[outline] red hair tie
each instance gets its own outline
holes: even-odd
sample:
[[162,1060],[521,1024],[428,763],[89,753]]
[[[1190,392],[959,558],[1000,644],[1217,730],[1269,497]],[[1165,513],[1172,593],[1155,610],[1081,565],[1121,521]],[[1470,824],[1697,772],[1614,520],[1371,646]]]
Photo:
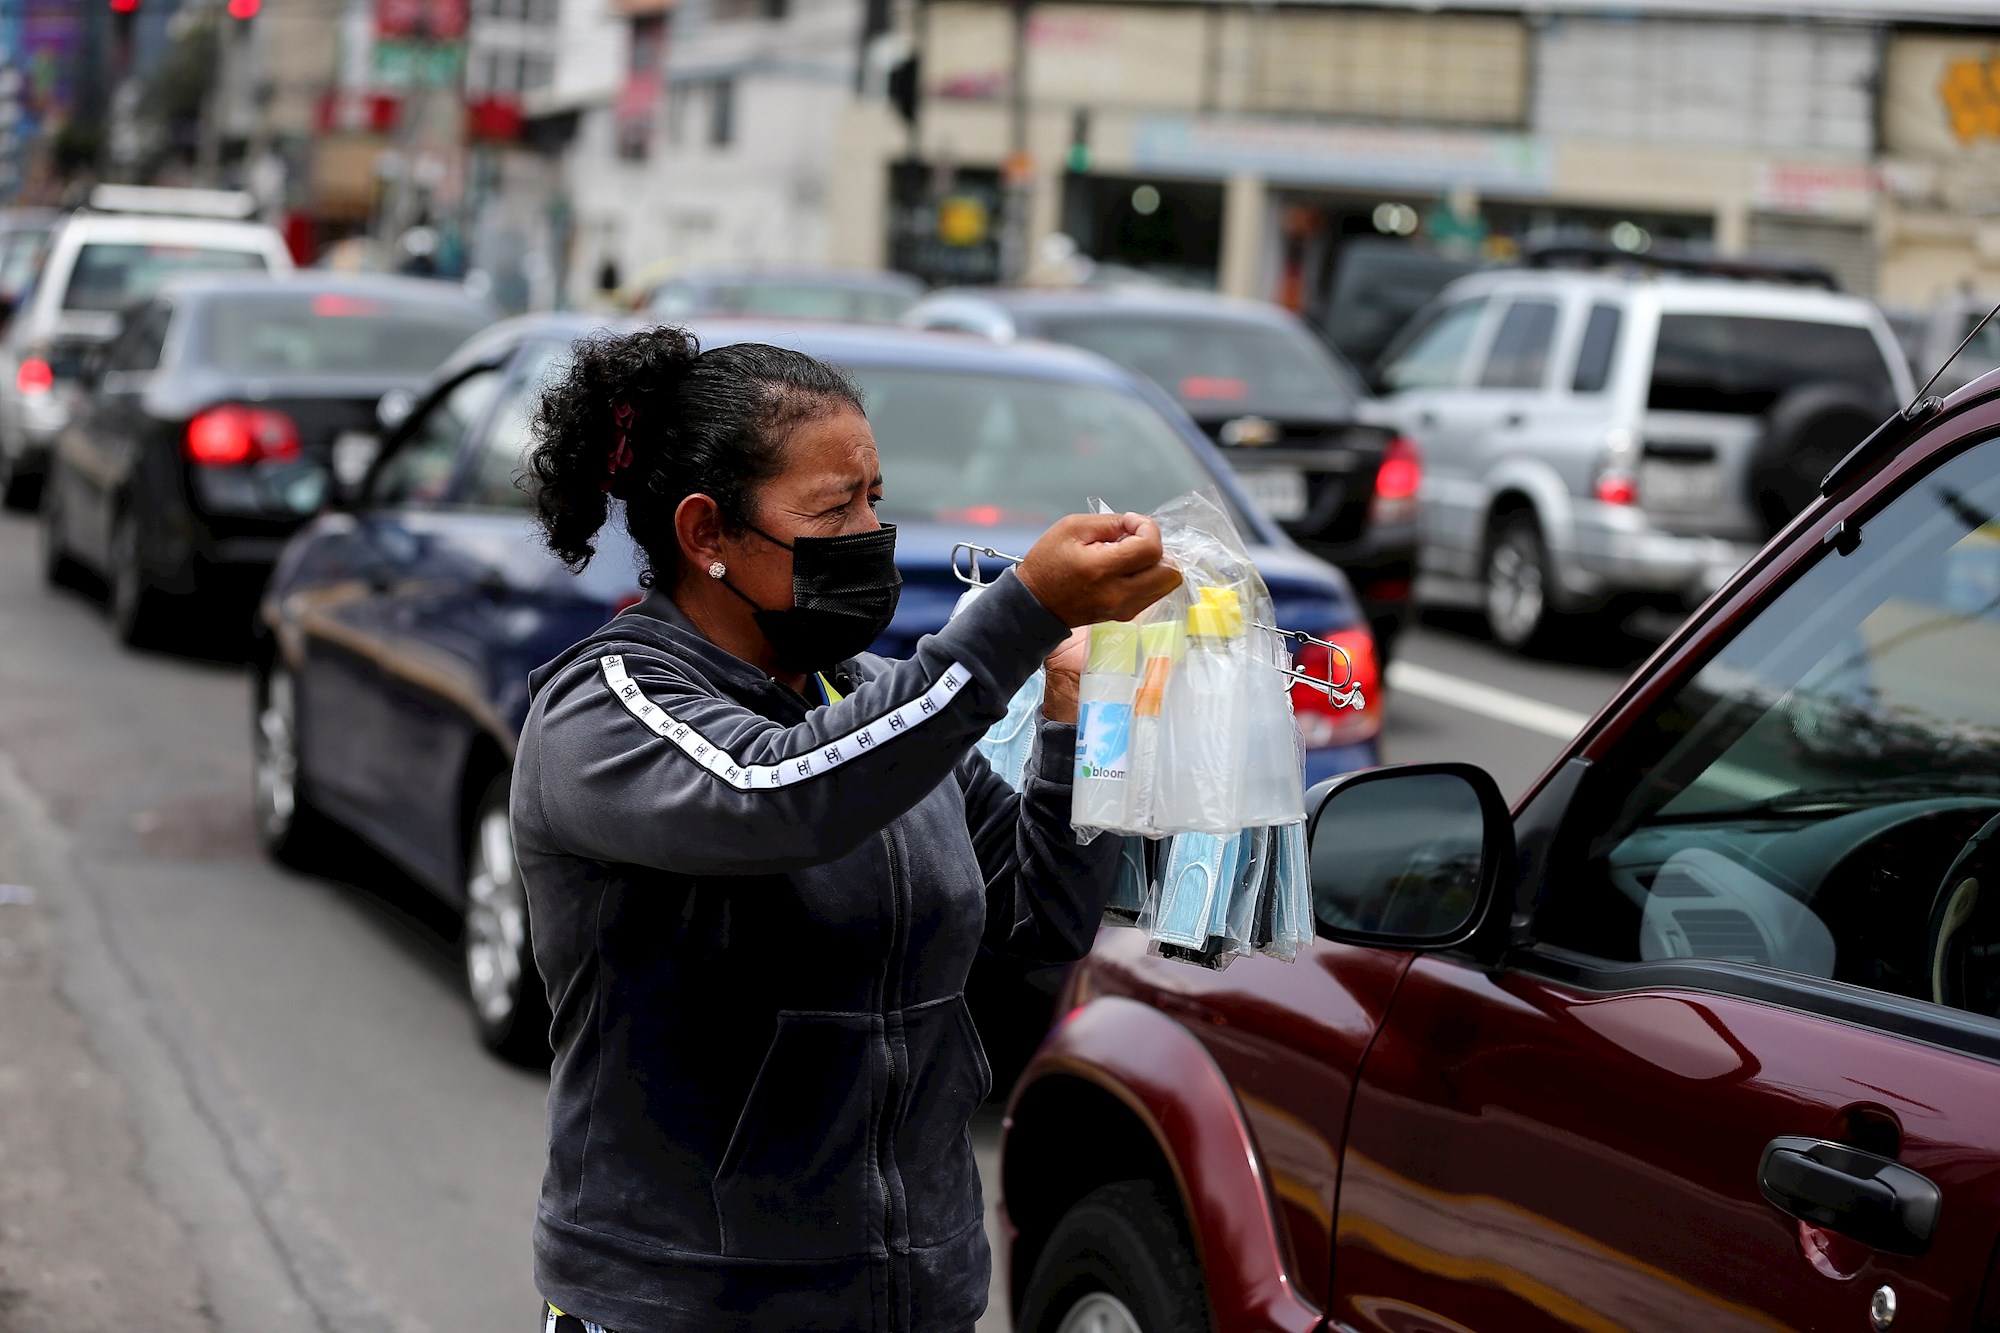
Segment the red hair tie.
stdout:
[[618,430],[615,444],[609,456],[607,472],[607,477],[614,477],[621,471],[632,464],[634,458],[629,437],[630,429],[636,417],[636,412],[629,403],[621,402],[614,406],[613,417]]

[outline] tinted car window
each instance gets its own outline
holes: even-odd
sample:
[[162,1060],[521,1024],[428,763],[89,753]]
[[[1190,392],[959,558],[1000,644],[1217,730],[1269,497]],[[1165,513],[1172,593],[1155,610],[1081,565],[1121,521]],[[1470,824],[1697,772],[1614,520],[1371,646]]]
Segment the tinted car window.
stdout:
[[487,313],[476,305],[372,295],[304,293],[231,293],[201,303],[196,353],[205,364],[231,372],[274,374],[421,375],[437,367],[454,350],[489,321]]
[[1622,314],[1619,307],[1601,304],[1592,307],[1585,326],[1571,387],[1577,392],[1601,392],[1609,382],[1622,322]]
[[530,504],[530,493],[523,484],[523,468],[530,441],[533,416],[551,372],[562,361],[563,350],[554,344],[533,349],[523,361],[523,371],[510,387],[472,463],[461,501],[470,507],[524,509]]
[[501,386],[502,373],[498,368],[476,371],[460,381],[427,408],[392,453],[379,466],[367,486],[366,501],[371,508],[434,503],[444,498],[465,432],[480,417]]
[[1147,512],[1174,495],[1213,484],[1212,477],[1174,426],[1143,401],[1108,387],[974,374],[857,368],[850,372],[862,389],[887,484],[880,510],[885,521],[1042,525],[1078,510],[1086,497],[1100,494],[1121,508]]
[[1405,349],[1394,353],[1382,379],[1392,391],[1456,386],[1486,306],[1483,298],[1443,307],[1403,339]]
[[1544,301],[1516,301],[1507,308],[1491,345],[1479,383],[1483,388],[1540,388],[1544,381],[1557,317],[1557,305]]
[[[721,284],[712,289],[704,313],[759,315],[857,322],[894,323],[914,302],[914,297],[903,292],[821,284],[764,282]],[[683,297],[679,304],[686,310],[687,300]]]
[[1885,403],[1894,398],[1893,382],[1879,345],[1867,327],[1773,318],[1695,314],[1669,314],[1661,316],[1649,402],[1654,410],[1761,415],[1788,391],[1806,384],[1837,383],[1879,396]]
[[167,279],[179,273],[202,271],[263,271],[268,267],[263,254],[244,250],[149,244],[86,243],[79,248],[64,296],[63,307],[71,310],[122,311],[152,296]]
[[108,353],[105,365],[108,371],[142,373],[158,368],[171,319],[171,307],[156,303],[138,311]]
[[21,228],[7,231],[0,239],[0,297],[17,298],[25,292],[32,282],[46,253],[51,233],[45,230]]
[[1299,330],[1234,320],[1121,315],[1048,319],[1039,326],[1045,336],[1089,349],[1150,378],[1195,411],[1304,404],[1344,411],[1361,392],[1350,373],[1310,336]]
[[[1908,487],[1871,521],[1853,554],[1825,553],[1623,738],[1592,779],[1603,807],[1583,813],[1579,829],[1589,847],[1574,874],[1553,874],[1553,897],[1536,922],[1544,939],[1615,960],[1726,959],[1830,978],[1921,1000],[1934,1000],[1932,926],[1945,874],[1961,845],[2000,811],[2000,700],[1989,665],[2000,655],[2000,444],[1987,442]],[[1979,1009],[2000,1017],[2000,985]],[[1975,946],[2000,954],[2000,940],[1981,937]]]

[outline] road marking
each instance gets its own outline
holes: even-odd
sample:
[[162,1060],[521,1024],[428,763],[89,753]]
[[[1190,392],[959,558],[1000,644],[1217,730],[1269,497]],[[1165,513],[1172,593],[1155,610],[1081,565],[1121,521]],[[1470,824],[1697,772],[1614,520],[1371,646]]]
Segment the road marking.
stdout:
[[1389,686],[1395,691],[1442,704],[1559,740],[1569,740],[1582,730],[1591,715],[1550,704],[1520,694],[1490,686],[1415,663],[1400,660],[1390,663],[1387,674]]

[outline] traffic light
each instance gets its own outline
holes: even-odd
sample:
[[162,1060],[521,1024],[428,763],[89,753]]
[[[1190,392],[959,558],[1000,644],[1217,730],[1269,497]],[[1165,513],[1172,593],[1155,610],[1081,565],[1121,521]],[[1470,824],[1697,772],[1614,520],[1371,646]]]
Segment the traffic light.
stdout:
[[136,14],[140,6],[140,0],[109,0],[109,8],[113,14],[122,16]]
[[240,22],[248,22],[256,17],[261,7],[261,0],[228,0],[227,11],[231,18]]

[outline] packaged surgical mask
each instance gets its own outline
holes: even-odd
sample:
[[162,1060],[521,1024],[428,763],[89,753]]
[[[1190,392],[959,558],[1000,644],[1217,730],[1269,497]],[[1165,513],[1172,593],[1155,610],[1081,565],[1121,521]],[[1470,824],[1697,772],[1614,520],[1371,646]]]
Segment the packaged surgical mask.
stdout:
[[1310,868],[1304,822],[1282,825],[1274,830],[1277,841],[1273,867],[1274,875],[1271,940],[1260,952],[1291,962],[1315,935],[1315,919],[1310,880]]
[[1024,789],[1026,771],[1032,760],[1046,680],[1044,672],[1038,669],[1010,700],[1006,715],[992,726],[976,744],[977,750],[999,776],[1017,791]]
[[1142,838],[1127,836],[1120,838],[1115,886],[1105,910],[1104,919],[1107,924],[1135,925],[1146,910],[1152,882],[1148,867],[1148,841]]
[[1240,836],[1190,832],[1174,836],[1161,877],[1158,916],[1151,931],[1154,941],[1198,950],[1208,945],[1219,899],[1224,900],[1220,918],[1226,921],[1226,896],[1233,882],[1241,854]]

